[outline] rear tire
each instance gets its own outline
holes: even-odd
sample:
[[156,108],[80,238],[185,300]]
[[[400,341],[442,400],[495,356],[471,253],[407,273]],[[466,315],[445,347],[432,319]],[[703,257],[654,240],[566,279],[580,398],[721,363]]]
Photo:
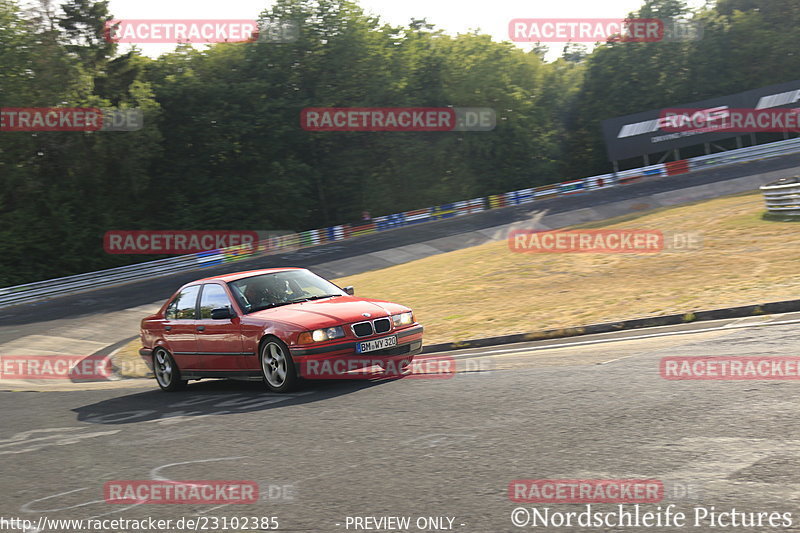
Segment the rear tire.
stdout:
[[259,359],[264,383],[268,390],[278,393],[284,393],[293,390],[297,385],[298,380],[294,363],[287,346],[276,337],[267,337],[262,341],[259,351]]
[[171,354],[161,347],[157,347],[153,353],[153,368],[157,383],[161,389],[168,392],[172,392],[184,389],[187,385],[187,380],[182,380],[180,371]]

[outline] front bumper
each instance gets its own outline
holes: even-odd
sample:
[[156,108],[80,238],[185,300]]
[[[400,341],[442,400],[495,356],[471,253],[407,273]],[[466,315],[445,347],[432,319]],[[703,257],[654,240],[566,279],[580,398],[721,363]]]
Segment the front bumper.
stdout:
[[361,374],[352,375],[352,371],[376,365],[383,367],[387,373],[398,373],[413,361],[414,356],[422,352],[422,337],[424,329],[420,324],[395,332],[373,338],[379,338],[396,335],[398,344],[390,348],[359,354],[355,351],[357,343],[372,339],[367,338],[357,341],[349,340],[317,347],[290,347],[290,352],[299,376],[309,379],[352,379],[364,376]]

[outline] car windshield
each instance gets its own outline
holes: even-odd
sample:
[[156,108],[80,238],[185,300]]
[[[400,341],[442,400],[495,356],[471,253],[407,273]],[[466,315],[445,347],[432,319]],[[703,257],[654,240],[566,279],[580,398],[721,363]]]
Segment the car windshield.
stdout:
[[228,283],[245,313],[249,313],[273,307],[307,301],[346,295],[340,288],[326,280],[306,270],[291,270],[254,276]]

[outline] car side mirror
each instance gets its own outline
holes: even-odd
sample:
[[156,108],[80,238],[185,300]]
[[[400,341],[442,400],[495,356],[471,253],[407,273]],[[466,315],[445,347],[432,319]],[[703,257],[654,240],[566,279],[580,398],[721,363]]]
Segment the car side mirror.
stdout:
[[211,319],[227,319],[234,318],[236,315],[233,310],[229,307],[223,307],[221,308],[215,308],[211,310]]
[[354,295],[354,287],[352,286],[348,286],[343,288],[344,292],[349,295]]

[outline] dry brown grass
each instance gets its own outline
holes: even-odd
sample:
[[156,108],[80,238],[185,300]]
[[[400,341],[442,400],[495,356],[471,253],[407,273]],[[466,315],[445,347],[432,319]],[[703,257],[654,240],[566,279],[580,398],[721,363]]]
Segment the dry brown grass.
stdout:
[[124,378],[135,378],[152,377],[153,375],[137,351],[141,348],[141,341],[138,337],[116,351],[111,357],[114,365],[117,369],[117,375]]
[[633,318],[800,298],[800,223],[766,221],[761,218],[764,208],[760,193],[753,192],[675,208],[670,208],[591,225],[595,227],[703,232],[703,248],[692,252],[649,254],[523,254],[510,252],[504,240],[336,280],[340,286],[355,285],[358,295],[396,301],[412,307],[420,323],[426,326],[426,344]]

